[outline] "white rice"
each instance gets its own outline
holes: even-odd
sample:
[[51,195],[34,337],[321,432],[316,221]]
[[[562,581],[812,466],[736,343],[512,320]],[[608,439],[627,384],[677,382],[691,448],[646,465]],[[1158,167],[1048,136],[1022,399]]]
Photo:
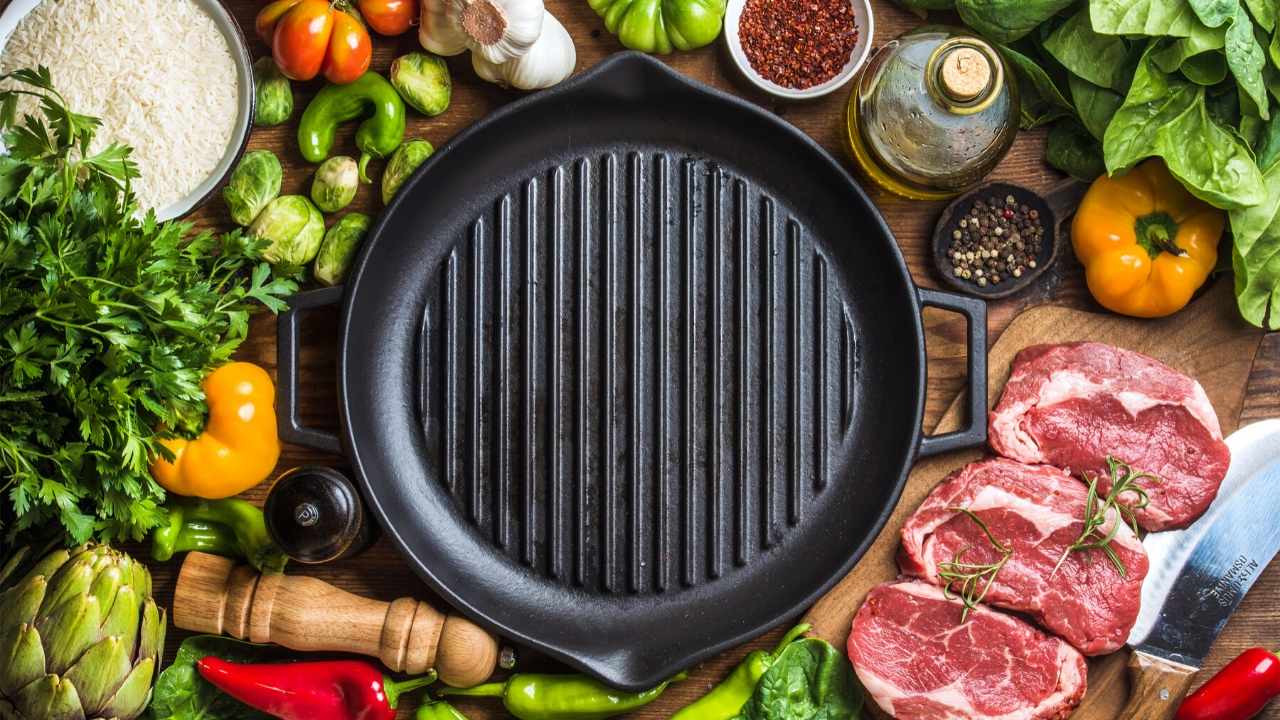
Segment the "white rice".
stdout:
[[[191,0],[45,0],[19,24],[0,57],[0,72],[41,65],[49,67],[54,86],[75,112],[96,116],[103,121],[94,144],[98,149],[114,141],[131,146],[142,177],[132,182],[141,207],[161,209],[186,196],[213,172],[231,140],[238,108],[236,68],[228,44],[212,18]],[[19,105],[20,114],[37,109],[33,100]]]

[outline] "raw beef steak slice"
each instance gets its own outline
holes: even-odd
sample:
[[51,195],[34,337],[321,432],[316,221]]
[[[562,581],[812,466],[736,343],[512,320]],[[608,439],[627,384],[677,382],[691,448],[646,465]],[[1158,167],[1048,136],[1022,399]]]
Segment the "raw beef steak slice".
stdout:
[[1045,634],[1017,617],[980,606],[961,624],[962,602],[946,598],[939,587],[917,581],[896,581],[874,588],[854,618],[847,651],[862,684],[880,708],[899,720],[1058,720],[1068,717],[1086,691],[1087,671],[1084,657],[1064,641]]
[[[1081,537],[1088,489],[1064,471],[1047,465],[1029,465],[998,457],[974,463],[955,472],[934,490],[902,529],[900,564],[903,572],[943,586],[939,565],[954,561],[983,565],[998,562],[1002,556],[975,519],[956,509],[963,508],[981,520],[999,542],[1013,551],[995,577],[983,602],[1024,613],[1087,655],[1108,653],[1123,646],[1139,612],[1143,580],[1148,570],[1148,557],[1139,539],[1113,510],[1111,523],[1121,523],[1109,545],[1126,569],[1123,575],[1100,549],[1067,552],[1069,547]],[[1113,527],[1110,523],[1098,531],[1105,536]]]
[[1214,500],[1231,458],[1214,411],[1200,383],[1147,356],[1100,343],[1083,342],[1028,347],[1015,356],[1011,376],[990,419],[991,445],[999,454],[1027,463],[1045,463],[1065,468],[1078,476],[1100,475],[1100,491],[1109,492],[1106,458],[1109,454],[1139,470],[1157,475],[1161,481],[1141,481],[1151,500],[1147,506],[1136,513],[1140,526],[1153,531],[1186,526],[1200,516]]

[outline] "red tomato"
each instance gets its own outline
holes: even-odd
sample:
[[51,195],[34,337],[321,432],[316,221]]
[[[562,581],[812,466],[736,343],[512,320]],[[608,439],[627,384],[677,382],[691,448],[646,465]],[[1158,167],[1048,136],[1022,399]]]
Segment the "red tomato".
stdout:
[[357,0],[357,5],[366,22],[377,32],[383,35],[392,36],[403,34],[414,24],[418,14],[418,0]]
[[280,17],[297,5],[301,0],[275,0],[264,7],[257,16],[255,22],[255,29],[258,36],[266,45],[272,46],[275,26]]
[[334,14],[327,0],[300,0],[297,5],[283,15],[277,23],[273,35],[273,56],[282,73],[293,80],[305,81],[315,78],[324,64],[335,23]]
[[338,85],[352,82],[365,73],[370,67],[372,50],[370,37],[363,25],[350,14],[336,10],[333,14],[334,22],[328,45],[328,51],[324,59],[323,72],[327,80]]

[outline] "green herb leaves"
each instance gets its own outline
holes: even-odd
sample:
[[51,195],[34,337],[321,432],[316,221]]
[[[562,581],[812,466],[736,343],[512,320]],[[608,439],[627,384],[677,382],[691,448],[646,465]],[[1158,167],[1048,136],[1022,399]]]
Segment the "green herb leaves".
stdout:
[[1104,500],[1099,490],[1100,477],[1090,477],[1081,535],[1066,550],[1058,563],[1059,568],[1071,553],[1094,549],[1102,550],[1122,577],[1127,576],[1127,568],[1111,545],[1121,528],[1127,524],[1137,536],[1139,530],[1134,512],[1147,506],[1149,501],[1148,494],[1139,481],[1159,482],[1159,478],[1152,474],[1135,472],[1129,465],[1113,457],[1107,456],[1109,489]]
[[196,663],[204,657],[212,656],[238,663],[266,663],[290,660],[290,652],[275,646],[250,644],[223,637],[202,635],[188,638],[181,645],[172,663],[158,676],[150,711],[155,720],[270,720],[271,716],[241,703],[204,680],[198,673]]
[[1013,555],[1013,549],[995,537],[987,524],[973,512],[966,508],[957,507],[950,509],[954,512],[963,514],[977,524],[999,556],[997,560],[987,563],[964,562],[963,558],[973,547],[967,547],[958,551],[951,561],[939,563],[938,576],[943,582],[943,592],[946,597],[950,598],[958,594],[964,606],[961,616],[961,623],[966,621],[970,612],[978,607],[989,591],[998,575]]
[[[198,431],[205,411],[200,382],[211,368],[227,360],[247,335],[250,311],[260,305],[279,310],[294,284],[274,278],[268,265],[260,262],[262,244],[239,234],[189,236],[189,225],[159,222],[150,214],[140,219],[128,186],[137,171],[126,148],[114,145],[92,155],[89,151],[98,120],[69,111],[44,68],[10,75],[25,86],[0,93],[0,128],[9,153],[0,164],[0,401],[0,491],[9,501],[0,505],[0,527],[10,536],[39,525],[57,521],[71,540],[138,538],[163,520],[163,493],[148,474],[149,463],[162,451],[158,441],[167,435]],[[15,117],[17,96],[38,96],[42,116]]]

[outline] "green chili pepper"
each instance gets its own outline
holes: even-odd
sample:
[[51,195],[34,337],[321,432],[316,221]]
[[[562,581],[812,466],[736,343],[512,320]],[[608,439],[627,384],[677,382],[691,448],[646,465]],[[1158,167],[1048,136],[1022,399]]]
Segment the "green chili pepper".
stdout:
[[366,117],[357,130],[355,141],[362,154],[359,160],[359,174],[362,181],[368,183],[367,165],[370,158],[387,158],[401,143],[405,134],[406,114],[404,103],[390,82],[375,72],[367,72],[354,82],[344,85],[327,85],[318,92],[303,113],[298,130],[298,141],[301,154],[308,162],[319,163],[328,157],[334,143],[336,129],[339,124],[362,117]]
[[282,573],[288,558],[268,536],[262,511],[248,502],[233,498],[212,501],[189,498],[173,497],[167,504],[169,522],[154,531],[152,538],[152,557],[158,561],[167,561],[176,553],[198,551],[246,560],[263,573]]
[[445,701],[440,700],[426,702],[419,707],[415,716],[415,720],[469,720],[462,713]]
[[772,652],[757,650],[749,653],[727,678],[700,699],[678,711],[670,720],[730,720],[738,716],[741,709],[751,698],[761,678],[785,648],[809,630],[811,626],[803,623],[787,632]]
[[638,693],[625,693],[610,688],[595,680],[579,675],[521,674],[512,675],[505,683],[490,683],[466,689],[445,688],[439,691],[440,695],[487,697],[501,697],[507,710],[519,720],[602,720],[643,707],[658,698],[670,683],[684,679],[686,675],[682,674],[646,691]]

